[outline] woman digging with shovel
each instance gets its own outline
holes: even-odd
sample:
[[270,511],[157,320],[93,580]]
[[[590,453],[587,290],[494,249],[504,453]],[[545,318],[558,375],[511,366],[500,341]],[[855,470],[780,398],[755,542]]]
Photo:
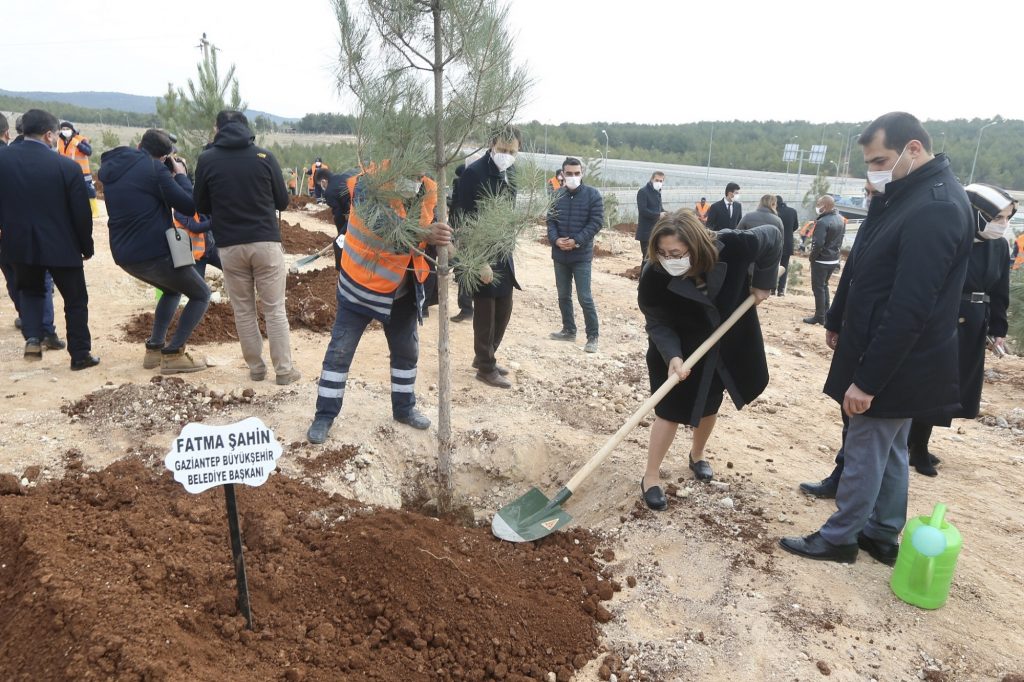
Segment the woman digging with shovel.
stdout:
[[638,298],[640,310],[645,314],[649,345],[646,357],[653,394],[673,371],[681,380],[657,405],[651,432],[646,471],[640,482],[643,500],[651,510],[664,510],[669,505],[660,484],[660,466],[676,435],[679,424],[694,426],[689,465],[698,480],[707,481],[714,475],[704,456],[704,451],[713,430],[724,392],[728,391],[738,410],[759,396],[768,384],[768,372],[760,326],[755,310],[749,309],[709,352],[689,372],[683,361],[751,294],[758,304],[767,298],[778,280],[783,235],[774,225],[762,225],[745,231],[725,230],[711,233],[689,210],[680,210],[658,220],[648,246],[648,259],[640,277]]

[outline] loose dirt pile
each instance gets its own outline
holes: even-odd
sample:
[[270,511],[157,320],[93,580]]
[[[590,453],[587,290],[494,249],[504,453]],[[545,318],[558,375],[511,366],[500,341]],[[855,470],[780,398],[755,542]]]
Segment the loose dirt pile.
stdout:
[[300,196],[291,196],[289,200],[289,205],[288,210],[295,211],[303,211],[305,206],[312,203],[315,204],[315,199],[308,196],[298,195]]
[[295,254],[312,254],[328,246],[332,241],[330,236],[321,232],[306,230],[298,224],[291,224],[283,219],[279,221],[284,252]]
[[316,219],[333,224],[334,224],[334,217],[332,209],[328,207],[318,211],[309,213],[311,216]]
[[149,384],[139,385],[129,383],[114,387],[106,387],[88,394],[76,401],[64,404],[60,409],[75,422],[83,420],[106,426],[122,427],[141,436],[177,425],[202,421],[211,414],[236,405],[254,403],[256,393],[250,388],[229,392],[190,384],[178,377],[153,376]]
[[[292,328],[305,328],[315,332],[328,333],[334,322],[336,310],[335,288],[337,283],[337,273],[332,267],[307,272],[288,275],[286,285],[286,307],[289,323]],[[230,303],[216,303],[209,306],[201,322],[193,332],[188,344],[190,346],[237,341],[233,312]],[[152,312],[143,312],[129,319],[124,325],[125,339],[134,342],[144,342],[150,337],[154,317]],[[175,314],[167,337],[172,338],[181,312]],[[261,334],[266,337],[265,321],[260,313],[259,322]]]
[[641,271],[641,266],[635,266],[625,271],[617,274],[623,277],[636,281],[638,281],[640,277]]
[[618,232],[625,234],[631,235],[635,235],[638,227],[637,223],[619,223],[612,226],[612,229]]
[[517,545],[496,541],[486,529],[467,529],[403,511],[370,511],[277,474],[259,489],[238,489],[255,630],[246,630],[235,606],[235,591],[222,498],[216,489],[196,496],[186,494],[166,471],[158,473],[129,458],[96,473],[72,469],[66,477],[5,500],[0,512],[0,652],[0,679],[224,680],[245,677],[262,680],[567,680],[598,653],[596,622],[612,618],[601,604],[620,587],[601,572],[591,537],[580,531],[556,533],[540,543]]

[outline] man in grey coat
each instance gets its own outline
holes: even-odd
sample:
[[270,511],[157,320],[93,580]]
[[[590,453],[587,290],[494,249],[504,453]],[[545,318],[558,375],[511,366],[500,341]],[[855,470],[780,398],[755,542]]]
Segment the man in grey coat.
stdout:
[[833,197],[824,194],[816,201],[816,211],[818,215],[815,224],[809,256],[811,275],[811,285],[815,301],[815,314],[802,320],[809,324],[824,324],[826,313],[829,307],[829,279],[839,266],[840,253],[845,234],[845,222],[836,210]]

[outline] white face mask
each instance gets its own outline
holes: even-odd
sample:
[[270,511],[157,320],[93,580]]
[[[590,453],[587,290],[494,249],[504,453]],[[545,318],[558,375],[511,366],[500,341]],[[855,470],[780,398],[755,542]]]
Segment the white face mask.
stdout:
[[998,239],[1003,237],[1008,227],[1008,223],[998,223],[989,221],[986,225],[984,229],[977,234],[980,238],[989,240]]
[[732,201],[735,202],[739,201],[740,197],[740,195],[737,191],[733,196]]
[[659,255],[658,259],[665,271],[672,276],[681,276],[686,274],[689,270],[691,265],[689,255],[676,259],[665,258]]
[[659,191],[662,189],[663,185],[663,181],[654,181],[653,180],[652,185],[655,190]]
[[573,190],[577,189],[581,184],[582,180],[582,176],[565,176],[565,185],[568,189]]
[[[884,171],[867,171],[867,180],[878,193],[884,193],[886,185],[893,181],[893,171],[900,161],[907,148],[904,147],[893,166],[889,169]],[[911,169],[914,167],[912,163]]]
[[820,216],[824,211],[822,207],[818,206],[816,206],[815,209],[816,214]]
[[492,152],[491,157],[492,160],[499,171],[505,171],[515,163],[515,155],[511,154],[498,152],[499,153]]
[[60,131],[60,135],[66,139],[70,139],[73,135],[73,131],[69,129],[61,129]]

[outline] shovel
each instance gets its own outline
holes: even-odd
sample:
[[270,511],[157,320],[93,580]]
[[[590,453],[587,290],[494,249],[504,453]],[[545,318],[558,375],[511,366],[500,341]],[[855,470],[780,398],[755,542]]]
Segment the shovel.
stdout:
[[[680,380],[677,374],[672,372],[660,388],[640,406],[627,421],[551,500],[536,487],[499,510],[492,519],[492,533],[500,539],[512,542],[523,542],[537,540],[554,532],[569,523],[573,518],[560,507],[572,496],[576,489],[608,456],[621,442]],[[688,371],[704,356],[756,301],[752,293],[682,364]]]
[[303,267],[311,263],[333,251],[333,243],[332,243],[315,253],[296,260],[289,268],[289,272],[294,274],[299,272],[301,267]]

